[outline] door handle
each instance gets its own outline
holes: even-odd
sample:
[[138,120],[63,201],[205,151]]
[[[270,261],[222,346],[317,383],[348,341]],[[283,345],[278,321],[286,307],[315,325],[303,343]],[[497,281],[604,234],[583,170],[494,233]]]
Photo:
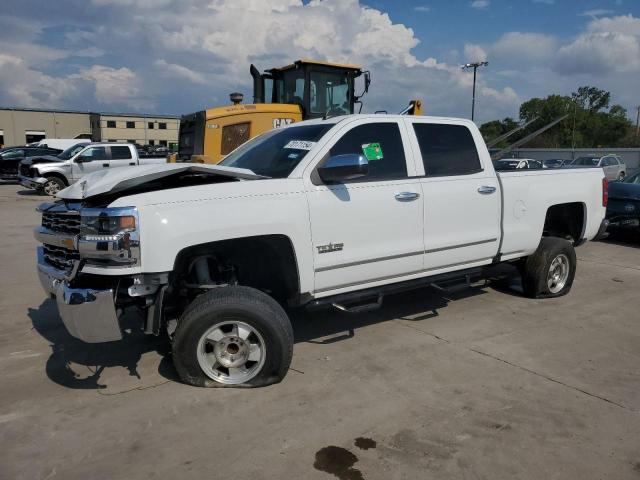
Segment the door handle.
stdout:
[[420,194],[416,192],[400,192],[395,194],[395,199],[399,201],[412,201],[418,199],[420,196]]
[[102,166],[106,168],[107,167],[111,166],[110,165],[109,163],[103,163]]
[[482,186],[477,189],[478,193],[485,195],[491,194],[495,192],[496,191],[496,187],[490,186]]

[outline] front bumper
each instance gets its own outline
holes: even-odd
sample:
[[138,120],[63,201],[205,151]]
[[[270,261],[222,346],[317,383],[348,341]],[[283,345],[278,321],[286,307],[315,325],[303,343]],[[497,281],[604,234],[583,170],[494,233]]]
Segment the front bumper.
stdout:
[[73,288],[69,287],[69,281],[72,276],[63,271],[52,267],[45,262],[43,248],[39,247],[37,251],[37,259],[39,280],[46,293],[55,297],[59,314],[68,332],[74,337],[88,343],[97,343],[122,340],[122,333],[119,325],[114,298],[115,292],[111,289],[93,289]]
[[19,180],[21,185],[27,188],[39,190],[43,188],[44,185],[47,181],[47,179],[42,177],[33,178],[20,175]]

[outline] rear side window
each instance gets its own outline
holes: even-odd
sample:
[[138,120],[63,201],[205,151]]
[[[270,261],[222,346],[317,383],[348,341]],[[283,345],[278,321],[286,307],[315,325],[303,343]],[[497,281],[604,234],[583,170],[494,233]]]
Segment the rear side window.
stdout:
[[388,123],[371,123],[358,126],[347,132],[330,150],[330,156],[346,154],[362,154],[369,160],[369,174],[351,182],[389,180],[403,178],[408,176],[404,150],[398,124],[394,122]]
[[115,160],[120,159],[131,159],[132,157],[130,148],[126,146],[112,146],[111,149],[111,158]]
[[477,149],[470,131],[467,127],[460,125],[414,123],[413,127],[419,144],[426,176],[448,176],[472,174],[482,171]]

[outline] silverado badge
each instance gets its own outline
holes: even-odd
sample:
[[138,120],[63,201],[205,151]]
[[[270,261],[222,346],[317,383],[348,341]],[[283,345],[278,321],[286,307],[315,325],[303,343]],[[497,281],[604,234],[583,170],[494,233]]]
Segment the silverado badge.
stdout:
[[318,249],[318,253],[320,254],[334,252],[343,250],[343,243],[330,243],[326,245],[320,245],[316,247]]

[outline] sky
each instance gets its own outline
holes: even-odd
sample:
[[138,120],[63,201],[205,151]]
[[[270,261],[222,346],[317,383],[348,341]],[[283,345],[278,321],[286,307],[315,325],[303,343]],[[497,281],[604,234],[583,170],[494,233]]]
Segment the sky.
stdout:
[[478,123],[508,116],[517,118],[520,104],[527,99],[555,94],[569,94],[582,85],[592,85],[612,92],[612,102],[624,106],[633,120],[640,97],[640,0],[417,0],[411,1],[359,0],[3,0],[0,15],[0,106],[166,114],[183,114],[229,103],[228,93],[240,90],[250,102],[252,92],[249,64],[254,63],[260,70],[285,65],[299,57],[358,64],[371,71],[372,81],[363,111],[401,111],[413,97],[423,99],[426,114],[470,117],[472,74],[460,68],[463,63],[485,60],[490,64],[478,71],[476,118]]

